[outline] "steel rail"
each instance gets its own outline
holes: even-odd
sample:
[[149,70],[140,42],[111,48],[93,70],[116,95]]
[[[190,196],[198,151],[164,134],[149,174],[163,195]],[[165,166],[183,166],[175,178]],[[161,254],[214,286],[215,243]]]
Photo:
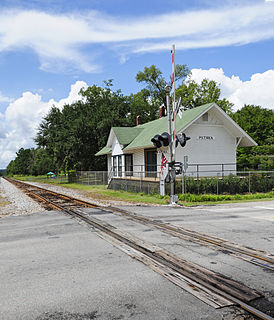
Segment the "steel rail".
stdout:
[[[62,194],[62,197],[66,198],[86,207],[99,208],[102,210],[119,213],[130,219],[153,226],[165,232],[171,232],[173,236],[179,237],[186,236],[190,238],[189,241],[193,241],[191,238],[199,240],[199,244],[202,245],[209,244],[217,247],[218,248],[223,248],[228,250],[237,257],[245,260],[256,265],[274,271],[274,260],[266,256],[258,254],[257,252],[252,252],[252,249],[244,248],[234,244],[222,239],[203,234],[198,233],[198,232],[179,227],[168,225],[162,222],[156,221],[146,217],[141,217],[131,212],[115,207],[104,207],[82,200],[66,195]],[[60,194],[50,190],[36,186],[31,185],[18,180],[10,179],[6,179],[18,185],[23,185],[30,189],[32,187],[40,190],[44,193],[46,191],[56,196],[60,196]],[[242,256],[246,256],[257,259],[258,260],[247,260]],[[237,255],[237,253],[243,255],[241,256]],[[265,264],[266,261],[269,264]],[[206,243],[201,243],[201,241]]]
[[[266,256],[260,255],[251,251],[253,249],[242,248],[238,246],[223,239],[199,233],[196,231],[189,230],[182,227],[178,227],[168,224],[150,219],[151,218],[137,216],[137,215],[125,210],[113,207],[108,208],[112,210],[118,212],[123,215],[129,217],[134,220],[151,225],[155,226],[155,227],[164,231],[167,230],[172,232],[172,235],[180,237],[180,235],[184,235],[190,237],[192,237],[215,246],[230,250],[232,252],[238,253],[270,263],[272,265],[267,265],[263,264],[263,267],[270,270],[274,270],[274,259],[270,258]],[[258,264],[254,262],[256,265]]]
[[[97,222],[93,220],[89,217],[82,213],[73,209],[69,209],[62,205],[55,203],[43,196],[35,194],[35,192],[28,190],[29,193],[38,198],[44,202],[57,209],[70,215],[75,216],[103,232],[133,248],[148,256],[150,258],[180,273],[194,281],[202,285],[208,289],[226,298],[247,311],[252,314],[264,320],[274,320],[274,318],[255,308],[251,306],[247,303],[228,293],[223,291],[208,283],[200,279],[195,278],[195,277],[187,272],[181,269],[181,267],[158,255],[157,252],[151,253],[145,248],[122,236],[104,225]],[[65,197],[69,200],[73,199],[72,197],[61,195],[55,192],[50,191],[50,193],[60,197],[64,199]],[[97,205],[93,205],[85,201],[83,201],[84,204],[102,209],[106,209]],[[49,190],[38,187],[38,189],[48,192]],[[79,203],[79,199],[75,199]],[[23,183],[25,185],[31,185]]]
[[[143,217],[136,215],[136,214],[126,210],[111,206],[107,207],[100,206],[96,204],[82,200],[66,195],[62,194],[62,197],[66,198],[86,207],[99,208],[104,211],[113,212],[119,213],[128,218],[147,225],[153,226],[167,233],[171,232],[173,236],[179,237],[186,236],[190,238],[186,240],[192,241],[191,238],[199,240],[199,245],[210,245],[214,246],[228,250],[237,257],[263,268],[273,271],[274,269],[274,259],[258,253],[251,249],[245,248],[235,244],[223,239],[199,233],[196,231],[186,229],[182,227],[179,227],[168,224],[168,225],[163,222],[155,221],[147,217]],[[9,181],[18,185],[23,185],[29,188],[33,187],[42,191],[46,191],[56,196],[60,196],[61,194],[47,189],[25,183],[21,181],[5,178]],[[257,260],[246,259],[242,256],[244,256],[250,257]],[[240,256],[236,254],[244,255]],[[269,264],[265,264],[266,261]]]

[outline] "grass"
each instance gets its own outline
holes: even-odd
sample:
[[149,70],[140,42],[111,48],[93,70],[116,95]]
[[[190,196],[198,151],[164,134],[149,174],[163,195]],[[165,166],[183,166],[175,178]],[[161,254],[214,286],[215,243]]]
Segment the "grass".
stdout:
[[122,201],[136,203],[143,203],[158,204],[162,205],[168,203],[168,197],[163,197],[157,194],[153,195],[150,195],[142,193],[129,192],[120,190],[115,190],[107,189],[107,186],[103,185],[92,186],[90,185],[84,185],[73,183],[68,184],[62,184],[63,187],[81,190],[87,192],[90,197],[95,199],[102,200],[109,200]]
[[[138,193],[119,190],[115,190],[107,189],[107,185],[98,185],[94,186],[90,185],[84,185],[73,183],[64,183],[51,179],[45,179],[47,176],[40,176],[36,177],[28,176],[15,176],[13,177],[19,180],[29,181],[33,180],[40,182],[52,184],[59,184],[65,187],[85,191],[88,197],[99,200],[109,200],[122,201],[134,203],[142,203],[164,205],[169,203],[169,196],[161,196],[157,194],[148,195],[143,193]],[[257,201],[263,200],[265,201],[274,200],[274,191],[266,193],[243,194],[227,195],[201,194],[200,195],[192,194],[180,194],[178,203],[185,206],[218,204],[242,202]]]
[[85,185],[74,183],[63,183],[59,181],[52,179],[46,179],[46,176],[39,176],[35,177],[31,176],[14,176],[14,178],[19,180],[26,181],[33,181],[50,184],[58,184],[63,187],[85,191],[89,197],[94,199],[101,200],[109,200],[122,201],[134,203],[141,203],[156,204],[163,205],[169,203],[169,197],[167,196],[164,197],[157,194],[151,195],[146,194],[142,193],[128,192],[120,190],[115,190],[107,189],[107,185],[95,185],[97,186],[89,185]]
[[179,195],[179,203],[183,204],[187,203],[198,204],[213,204],[234,203],[239,202],[260,201],[262,200],[267,201],[274,200],[274,191],[270,191],[272,192],[264,193],[245,194],[225,195],[203,194],[199,195],[193,194],[187,194],[183,195],[183,194]]

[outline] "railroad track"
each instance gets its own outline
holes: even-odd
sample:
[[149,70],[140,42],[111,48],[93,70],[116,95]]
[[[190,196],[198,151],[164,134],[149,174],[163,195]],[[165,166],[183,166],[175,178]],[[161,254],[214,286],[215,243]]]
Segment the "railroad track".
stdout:
[[[221,250],[223,252],[244,260],[268,270],[274,271],[274,256],[263,251],[233,243],[227,240],[215,237],[195,231],[165,223],[158,220],[156,221],[150,218],[138,215],[132,212],[115,207],[102,207],[92,203],[74,198],[66,195],[61,195],[49,190],[11,179],[6,179],[9,181],[28,192],[29,196],[35,198],[48,206],[60,210],[53,203],[49,204],[47,199],[59,197],[59,203],[63,198],[64,206],[73,206],[76,204],[85,207],[99,208],[103,210],[113,212],[111,213],[122,215],[126,218],[158,229],[170,235],[196,243],[200,245],[209,247],[215,250]],[[46,199],[44,199],[45,195],[47,191]]]
[[38,200],[48,207],[59,210],[65,213],[82,220],[95,228],[100,236],[128,254],[133,258],[137,259],[177,285],[191,293],[208,304],[216,308],[233,305],[237,305],[261,319],[270,320],[274,320],[272,316],[261,311],[251,305],[251,301],[262,297],[263,295],[258,292],[224,276],[206,269],[200,266],[185,260],[174,254],[164,249],[148,243],[125,232],[119,230],[115,227],[93,217],[82,210],[83,207],[89,207],[96,211],[100,210],[122,214],[127,218],[135,220],[139,222],[153,226],[178,237],[189,238],[194,237],[194,241],[202,242],[219,247],[223,245],[234,254],[241,257],[245,256],[260,259],[267,268],[273,268],[273,259],[264,253],[249,249],[232,244],[224,240],[197,233],[193,231],[169,225],[143,217],[140,217],[131,212],[112,207],[103,207],[62,194],[14,180],[8,179],[7,180],[23,190],[30,196]]

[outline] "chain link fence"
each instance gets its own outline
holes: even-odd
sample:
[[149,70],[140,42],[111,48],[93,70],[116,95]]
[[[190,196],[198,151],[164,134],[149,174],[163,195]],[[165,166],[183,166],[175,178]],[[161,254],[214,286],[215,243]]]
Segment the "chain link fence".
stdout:
[[[238,194],[261,192],[268,192],[274,190],[274,171],[247,171],[223,170],[216,171],[200,170],[191,171],[190,166],[186,173],[177,176],[176,185],[176,194],[188,193],[195,194]],[[48,181],[53,180],[58,183],[62,184],[67,183],[76,183],[86,185],[108,185],[109,189],[148,193],[146,194],[159,193],[160,185],[159,169],[152,174],[147,175],[147,171],[134,171],[134,175],[124,173],[116,176],[113,171],[79,171],[64,175],[59,175],[53,178],[44,178]],[[169,194],[169,183],[165,183],[166,194]]]

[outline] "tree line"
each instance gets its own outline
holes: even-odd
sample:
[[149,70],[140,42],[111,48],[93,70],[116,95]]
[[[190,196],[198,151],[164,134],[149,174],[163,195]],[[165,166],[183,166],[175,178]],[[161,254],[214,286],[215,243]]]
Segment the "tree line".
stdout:
[[[7,174],[41,175],[51,171],[58,173],[73,170],[106,170],[106,157],[95,157],[96,153],[106,145],[110,129],[115,126],[136,126],[136,116],[140,116],[142,124],[159,118],[160,107],[166,111],[166,99],[165,86],[169,83],[165,79],[160,69],[153,65],[137,73],[136,80],[144,84],[144,88],[135,94],[125,95],[119,90],[113,90],[113,80],[105,81],[102,87],[93,85],[79,92],[83,99],[74,103],[65,105],[62,110],[53,105],[49,112],[43,119],[39,125],[35,139],[37,147],[28,149],[21,148],[16,154],[16,158],[10,162],[7,168]],[[200,84],[189,80],[185,81],[190,72],[186,65],[176,65],[176,82],[180,82],[176,90],[176,97],[181,99],[181,104],[186,108],[194,108],[203,104],[215,102],[239,124],[260,146],[252,148],[239,148],[238,153],[238,164],[249,165],[255,168],[258,164],[267,168],[273,168],[273,158],[269,157],[273,152],[273,132],[274,114],[272,110],[263,109],[259,106],[245,105],[242,109],[235,112],[232,111],[233,104],[226,99],[220,99],[221,93],[219,86],[216,82],[205,79]]]

